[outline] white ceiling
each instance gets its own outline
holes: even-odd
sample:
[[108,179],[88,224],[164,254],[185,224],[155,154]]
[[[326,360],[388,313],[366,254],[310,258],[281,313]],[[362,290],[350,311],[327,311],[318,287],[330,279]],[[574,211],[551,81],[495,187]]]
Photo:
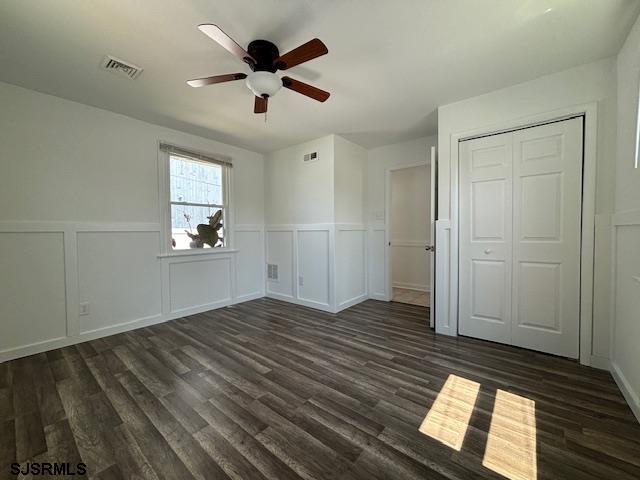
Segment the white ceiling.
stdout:
[[[334,132],[368,148],[435,133],[437,106],[616,54],[640,10],[638,0],[204,0],[3,0],[0,5],[0,80],[262,152],[270,151]],[[268,122],[253,113],[253,96],[241,81],[193,89],[184,84],[186,79],[223,73],[248,72],[249,68],[196,29],[199,23],[216,23],[243,46],[258,38],[270,40],[285,52],[317,36],[328,46],[329,54],[288,71],[288,75],[332,92],[331,98],[323,105],[284,88],[269,103]],[[100,70],[98,66],[106,53],[144,67],[144,73],[134,82]]]

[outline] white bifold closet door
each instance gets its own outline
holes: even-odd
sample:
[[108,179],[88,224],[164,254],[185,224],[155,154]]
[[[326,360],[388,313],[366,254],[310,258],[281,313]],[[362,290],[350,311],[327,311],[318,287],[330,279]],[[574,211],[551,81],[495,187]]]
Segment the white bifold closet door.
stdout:
[[460,182],[459,333],[465,335],[573,358],[577,358],[579,351],[580,279],[580,246],[582,187],[582,117],[461,142],[459,146]]

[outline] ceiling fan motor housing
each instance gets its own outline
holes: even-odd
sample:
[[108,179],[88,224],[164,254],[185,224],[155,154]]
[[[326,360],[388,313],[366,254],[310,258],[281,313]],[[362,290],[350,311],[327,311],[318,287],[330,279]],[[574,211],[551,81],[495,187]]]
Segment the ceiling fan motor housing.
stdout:
[[278,65],[274,65],[274,61],[280,56],[278,48],[271,42],[264,40],[253,40],[248,46],[247,51],[256,62],[248,62],[253,71],[267,71],[275,74]]

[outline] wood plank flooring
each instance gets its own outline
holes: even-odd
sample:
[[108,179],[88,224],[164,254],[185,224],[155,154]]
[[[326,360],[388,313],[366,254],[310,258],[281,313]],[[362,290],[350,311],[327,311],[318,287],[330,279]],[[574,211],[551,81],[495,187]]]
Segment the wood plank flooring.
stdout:
[[0,478],[11,478],[9,465],[14,462],[85,462],[91,478],[208,479],[465,479],[469,478],[608,479],[640,479],[640,428],[608,373],[586,368],[568,360],[475,340],[435,336],[428,328],[428,309],[411,305],[368,301],[334,315],[267,299],[259,300],[0,364]]

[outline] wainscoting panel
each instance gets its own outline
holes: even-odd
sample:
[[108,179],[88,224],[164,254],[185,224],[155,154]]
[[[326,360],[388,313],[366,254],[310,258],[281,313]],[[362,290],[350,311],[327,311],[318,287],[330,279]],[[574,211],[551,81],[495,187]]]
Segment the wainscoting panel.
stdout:
[[302,230],[297,232],[298,286],[298,296],[299,300],[324,307],[330,306],[329,248],[330,239],[329,230]]
[[367,232],[364,226],[347,227],[339,226],[336,229],[336,295],[337,309],[341,310],[362,301],[367,298],[367,279],[366,242]]
[[64,253],[64,232],[0,232],[0,250],[2,254],[0,262],[0,348],[0,361],[5,357],[11,357],[21,347],[33,347],[43,342],[66,337],[65,276]]
[[591,367],[609,369],[610,350],[611,312],[611,289],[612,279],[611,275],[612,249],[612,231],[611,214],[596,214],[595,219],[594,254],[593,321],[592,350]]
[[388,293],[386,283],[387,283],[386,274],[387,266],[386,230],[383,224],[379,226],[371,226],[369,229],[369,287],[370,297],[379,300],[387,300]]
[[0,222],[0,249],[4,254],[0,260],[0,362],[162,322],[185,315],[197,313],[264,296],[264,237],[262,225],[241,225],[231,238],[237,239],[237,248],[221,251],[217,249],[160,254],[160,225],[156,223],[18,222]]
[[88,314],[79,316],[79,333],[88,333],[149,317],[162,315],[160,261],[157,256],[160,246],[159,232],[149,232],[104,231],[100,232],[77,232],[77,249],[79,304],[87,303]]
[[330,312],[336,312],[335,258],[336,226],[332,224],[300,224],[266,225],[266,252],[267,263],[277,266],[278,280],[267,279],[266,296]]
[[640,210],[614,215],[613,224],[613,243],[614,255],[613,276],[614,280],[612,296],[613,300],[612,317],[614,319],[611,338],[611,369],[613,376],[638,420],[640,421],[640,364],[638,360],[638,342],[640,335]]
[[265,280],[264,230],[262,226],[236,226],[234,233],[234,244],[238,252],[236,256],[236,302],[244,301],[264,296]]
[[[436,286],[441,285],[449,285],[451,277],[451,264],[450,260],[451,244],[451,221],[446,219],[436,221],[436,240],[435,244],[436,248],[436,272],[435,276]],[[456,336],[458,331],[451,331],[450,313],[452,309],[451,301],[450,288],[436,288],[435,310],[435,329],[437,333]]]
[[175,314],[202,308],[215,308],[232,303],[232,292],[229,280],[231,276],[231,265],[232,259],[228,257],[216,258],[181,260],[172,261],[169,265],[170,299],[170,312]]
[[294,230],[271,230],[267,229],[266,238],[266,262],[269,264],[277,265],[278,277],[276,280],[267,280],[267,294],[273,294],[287,298],[294,298]]

